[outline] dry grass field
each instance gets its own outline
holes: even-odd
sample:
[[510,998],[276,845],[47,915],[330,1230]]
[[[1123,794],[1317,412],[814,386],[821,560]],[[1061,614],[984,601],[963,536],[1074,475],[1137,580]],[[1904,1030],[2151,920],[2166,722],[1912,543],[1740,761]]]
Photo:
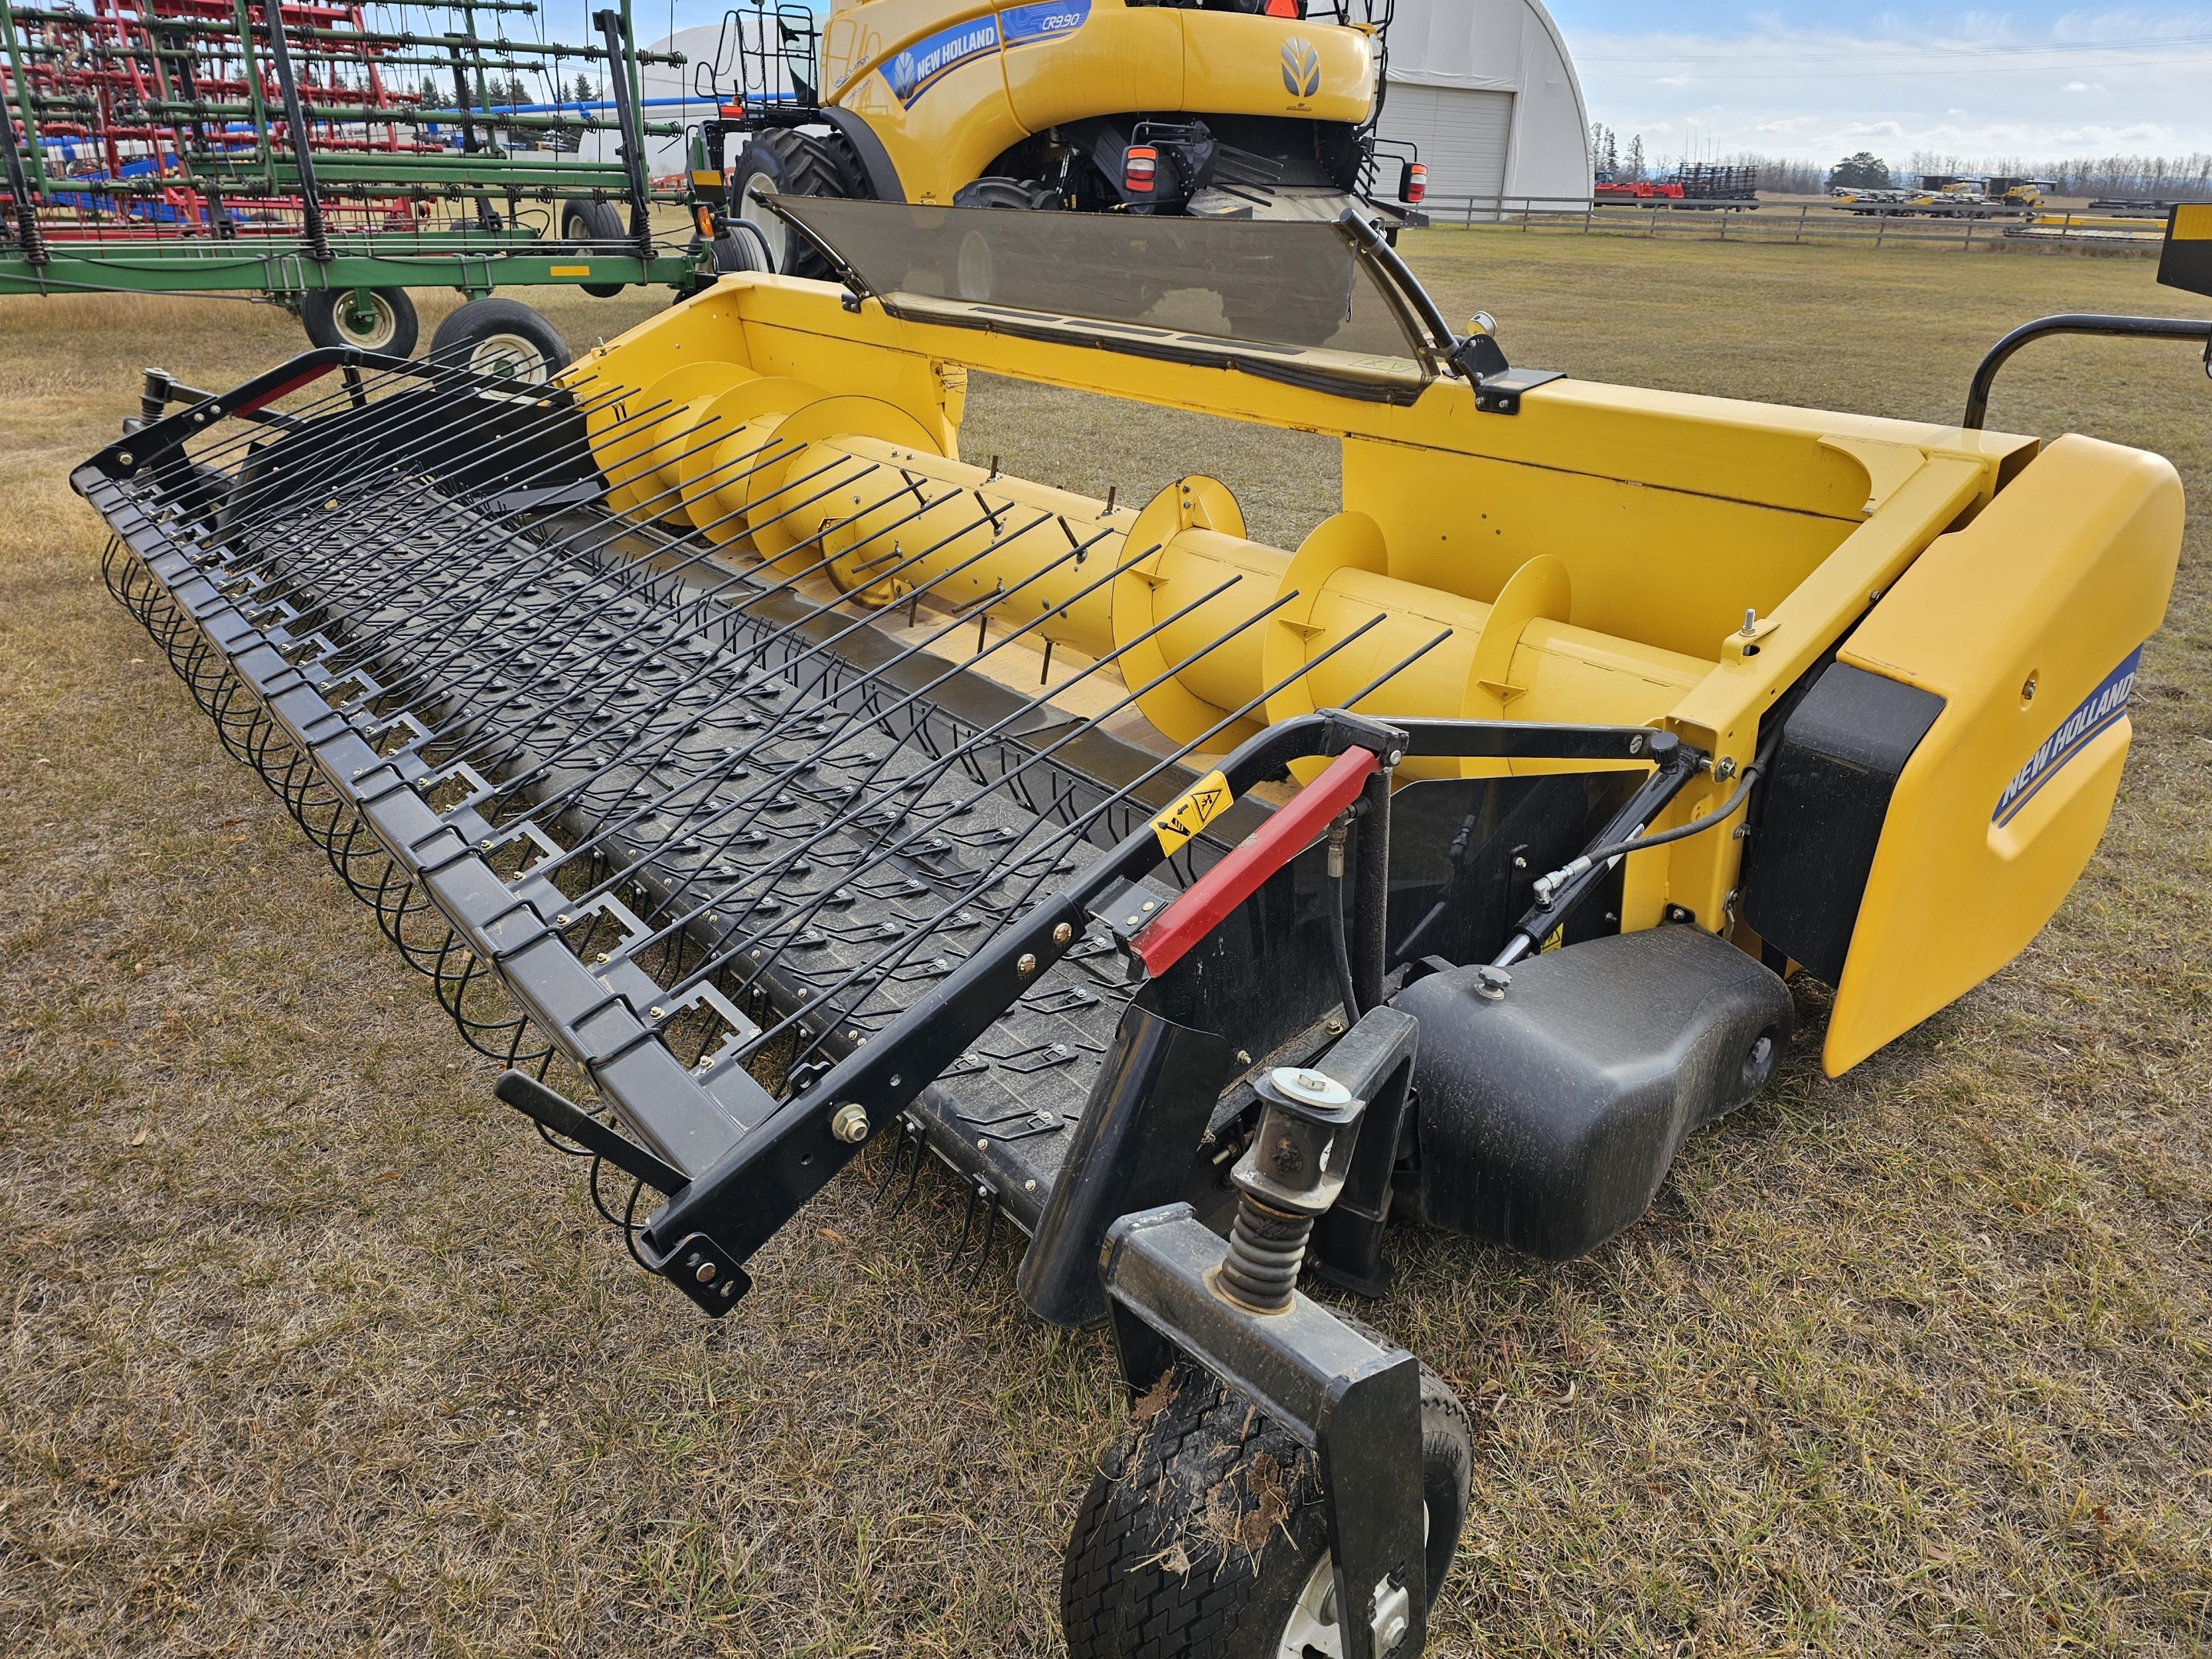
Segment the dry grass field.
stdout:
[[[887,1221],[848,1175],[756,1263],[760,1292],[720,1325],[635,1270],[587,1205],[576,1164],[551,1156],[489,1092],[491,1075],[250,771],[236,764],[95,574],[101,534],[64,479],[132,408],[142,365],[220,387],[299,347],[283,314],[230,303],[89,298],[0,301],[0,1650],[10,1655],[1028,1655],[1055,1652],[1058,1559],[1088,1468],[1121,1411],[1104,1337],[1049,1331],[1019,1310],[1003,1261],[966,1295],[941,1270],[959,1207],[949,1182]],[[2101,854],[2051,928],[2001,976],[1838,1082],[1820,1078],[1808,1035],[1766,1099],[1692,1141],[1646,1221],[1583,1262],[1547,1267],[1441,1235],[1401,1235],[1401,1290],[1374,1316],[1437,1364],[1478,1412],[1474,1506],[1432,1649],[1442,1655],[2143,1654],[2212,1650],[2212,386],[2178,346],[2087,343],[2031,348],[2001,382],[1992,424],[2050,435],[2071,428],[2161,450],[2182,469],[2193,504],[2180,586],[2142,665],[2134,757]],[[1490,309],[1513,358],[1592,378],[1920,417],[1955,418],[1978,351],[2016,320],[2067,308],[2202,313],[2137,259],[1621,242],[1440,232],[1407,246],[1454,313]],[[1312,442],[979,382],[965,446],[1024,474],[1132,498],[1190,469],[1229,477],[1261,535],[1293,539],[1332,505],[1334,457]],[[546,307],[574,342],[615,332],[661,302],[560,295]]]

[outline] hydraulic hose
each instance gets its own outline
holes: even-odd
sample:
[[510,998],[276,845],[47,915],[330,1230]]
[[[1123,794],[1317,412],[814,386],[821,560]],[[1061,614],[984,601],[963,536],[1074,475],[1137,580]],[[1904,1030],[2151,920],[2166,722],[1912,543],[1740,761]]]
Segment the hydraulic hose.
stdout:
[[1719,808],[1704,817],[1673,829],[1610,843],[1589,849],[1566,865],[1534,882],[1534,889],[1540,903],[1548,907],[1554,894],[1577,877],[1600,864],[1626,854],[1648,849],[1683,840],[1720,825],[1742,806],[1756,781],[1771,759],[1771,747],[1744,769],[1739,786]]

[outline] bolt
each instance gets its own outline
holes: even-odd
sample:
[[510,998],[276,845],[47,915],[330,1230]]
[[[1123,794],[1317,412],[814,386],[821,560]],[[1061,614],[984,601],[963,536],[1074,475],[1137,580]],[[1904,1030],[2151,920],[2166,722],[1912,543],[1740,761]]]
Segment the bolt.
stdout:
[[703,1285],[711,1283],[716,1277],[717,1271],[714,1262],[704,1261],[696,1269],[695,1275],[696,1281]]
[[665,1011],[663,1007],[656,1005],[649,1008],[649,1018],[659,1019],[664,1018]]
[[1325,1022],[1324,1030],[1327,1034],[1332,1036],[1340,1036],[1346,1030],[1346,1025],[1341,1018],[1331,1018]]
[[135,465],[135,456],[131,451],[118,452],[118,459],[119,464],[126,467]]
[[1732,757],[1724,757],[1714,766],[1713,774],[1716,781],[1724,781],[1734,776],[1737,770],[1737,763]]
[[1527,861],[1524,856],[1516,855],[1512,861],[1514,869],[1525,869],[1527,866]]
[[1757,615],[1754,608],[1746,608],[1741,632],[1746,638],[1756,634]]
[[856,1145],[866,1139],[870,1129],[870,1121],[865,1108],[857,1103],[846,1103],[836,1109],[830,1119],[830,1128],[836,1138],[848,1144]]
[[1024,1189],[1025,1193],[1034,1193],[1036,1188],[1036,1182],[1033,1179],[1024,1182]]
[[1018,959],[1017,964],[1018,973],[1025,977],[1033,973],[1036,966],[1036,959],[1032,953],[1024,952]]
[[1237,1063],[1249,1067],[1252,1063],[1250,1055],[1247,1050],[1240,1049],[1237,1052],[1236,1058]]
[[2038,691],[2038,679],[2036,675],[2031,674],[2023,684],[2021,695],[2023,701],[2032,701]]
[[1497,1002],[1504,1000],[1507,988],[1510,983],[1510,975],[1505,969],[1489,964],[1482,964],[1476,969],[1474,990],[1477,996],[1484,1000]]
[[1071,942],[1073,935],[1072,925],[1064,921],[1055,926],[1052,936],[1054,945],[1065,947]]

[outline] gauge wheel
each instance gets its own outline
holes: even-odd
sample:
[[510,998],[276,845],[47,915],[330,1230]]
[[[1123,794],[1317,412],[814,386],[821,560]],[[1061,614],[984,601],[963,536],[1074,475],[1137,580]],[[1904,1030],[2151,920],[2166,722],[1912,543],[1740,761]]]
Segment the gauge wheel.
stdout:
[[[587,256],[594,252],[629,253],[631,243],[622,216],[611,204],[578,197],[562,204],[562,240]],[[585,283],[578,284],[586,294],[597,297],[614,297],[625,290],[623,283]],[[594,245],[619,244],[617,249]]]
[[735,168],[733,206],[738,217],[757,228],[775,261],[774,270],[785,274],[826,280],[830,270],[820,254],[754,196],[782,194],[855,198],[870,194],[860,161],[847,141],[835,132],[814,137],[787,129],[768,129],[753,133]]
[[[1138,1406],[1124,1434],[1106,1451],[1077,1520],[1062,1570],[1062,1621],[1071,1659],[1339,1659],[1342,1653],[1322,1493],[1311,1453],[1204,1368],[1182,1364]],[[1465,1408],[1425,1364],[1421,1369],[1422,1481],[1426,1512],[1425,1576],[1431,1607],[1453,1560],[1467,1508],[1473,1439]]]
[[[404,289],[395,288],[359,290],[311,290],[302,297],[301,311],[302,325],[311,343],[319,347],[349,346],[400,357],[411,356],[420,337],[416,309]],[[353,301],[357,291],[362,304],[357,307]]]
[[433,362],[525,385],[544,385],[568,364],[571,356],[561,335],[545,318],[526,305],[499,297],[484,297],[468,302],[448,315],[434,332],[429,355]]

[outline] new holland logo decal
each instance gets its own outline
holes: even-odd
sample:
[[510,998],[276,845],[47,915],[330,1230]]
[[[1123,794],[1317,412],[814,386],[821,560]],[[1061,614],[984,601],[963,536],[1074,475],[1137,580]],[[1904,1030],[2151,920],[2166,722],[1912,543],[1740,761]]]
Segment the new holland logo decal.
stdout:
[[1284,41],[1281,50],[1281,70],[1284,84],[1293,98],[1303,100],[1310,99],[1317,94],[1321,87],[1322,71],[1317,52],[1311,43],[1303,38],[1292,37]]
[[963,22],[917,40],[900,51],[880,71],[895,98],[909,108],[931,87],[957,67],[1000,52],[1074,32],[1086,22],[1091,0],[1044,0]]
[[2120,663],[2081,703],[2033,753],[2001,793],[1991,816],[1993,824],[2008,823],[2059,770],[2087,746],[2091,740],[2126,715],[2142,654],[2140,647]]

